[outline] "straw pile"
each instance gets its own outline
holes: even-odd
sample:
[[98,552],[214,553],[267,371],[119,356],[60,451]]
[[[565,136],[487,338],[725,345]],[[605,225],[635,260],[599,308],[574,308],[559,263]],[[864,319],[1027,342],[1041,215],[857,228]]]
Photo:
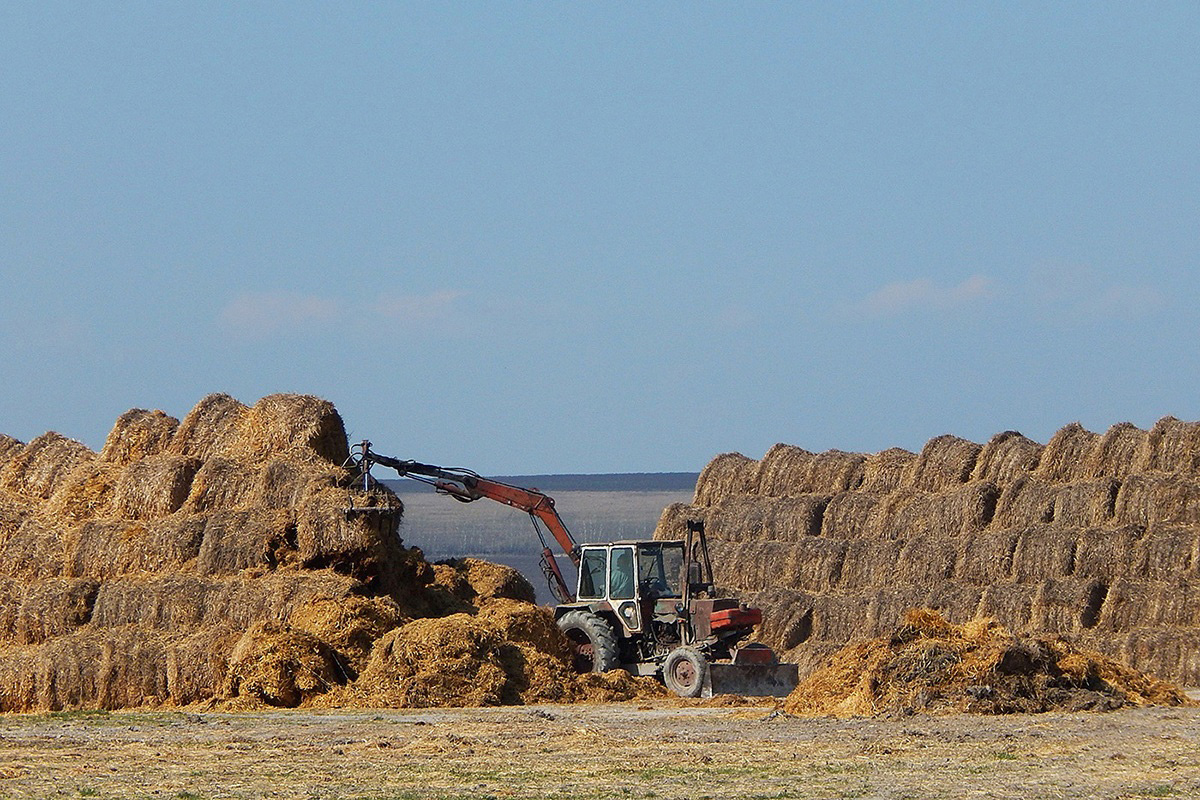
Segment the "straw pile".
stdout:
[[720,455],[702,472],[693,502],[666,508],[654,535],[666,539],[683,538],[686,519],[705,520],[719,588],[762,606],[767,620],[758,636],[788,659],[811,668],[843,644],[886,635],[910,608],[931,606],[957,625],[987,615],[1018,635],[1063,635],[1166,680],[1200,686],[1200,619],[1184,610],[1200,575],[1200,424],[1165,417],[1148,431],[1123,422],[1098,435],[1075,422],[1062,428],[1044,446],[1014,431],[1001,432],[982,445],[949,435],[933,438],[918,454],[893,448],[876,454],[815,453],[790,445],[775,445],[759,462],[736,453]]
[[812,673],[784,700],[787,712],[802,715],[867,716],[881,713],[966,712],[994,714],[1022,712],[1109,710],[1127,706],[1159,705],[1176,706],[1191,704],[1181,690],[1095,652],[1082,649],[1059,637],[1017,637],[990,619],[976,619],[961,625],[950,624],[938,612],[912,609],[887,636],[847,646],[833,656],[828,664]]
[[[226,394],[206,396],[181,422],[160,411],[133,410],[119,417],[99,454],[54,432],[25,444],[0,436],[0,712],[219,703],[232,708],[346,703],[468,705],[555,699],[618,699],[656,690],[625,675],[580,679],[569,673],[565,642],[548,611],[533,606],[533,588],[515,570],[472,559],[445,565],[429,565],[417,549],[404,547],[397,534],[402,505],[390,490],[351,488],[344,424],[331,403],[311,396],[271,395],[249,408]],[[348,505],[380,507],[380,513],[346,515]]]

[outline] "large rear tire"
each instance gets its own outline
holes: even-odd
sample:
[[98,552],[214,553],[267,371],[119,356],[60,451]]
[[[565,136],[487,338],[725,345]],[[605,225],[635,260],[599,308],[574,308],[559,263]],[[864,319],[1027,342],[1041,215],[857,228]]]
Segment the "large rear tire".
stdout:
[[668,689],[682,697],[693,698],[701,696],[705,686],[708,682],[709,664],[705,656],[693,647],[683,646],[670,652],[664,661],[662,670],[663,680]]
[[573,668],[577,673],[604,672],[617,668],[620,664],[617,638],[611,626],[601,617],[588,611],[576,610],[564,614],[558,621],[558,625],[567,637],[571,646]]

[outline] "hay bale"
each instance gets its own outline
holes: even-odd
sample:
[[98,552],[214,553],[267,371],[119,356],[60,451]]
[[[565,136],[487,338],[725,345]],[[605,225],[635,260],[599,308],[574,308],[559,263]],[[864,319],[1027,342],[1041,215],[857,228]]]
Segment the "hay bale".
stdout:
[[705,521],[708,510],[695,505],[683,503],[673,503],[664,508],[653,534],[653,540],[683,540],[686,536],[686,520],[692,520]]
[[0,576],[32,580],[56,577],[65,574],[68,537],[59,527],[52,526],[35,516],[30,516],[23,519],[15,531],[11,529],[0,544]]
[[1195,527],[1154,524],[1135,544],[1128,560],[1129,574],[1149,580],[1178,580],[1185,574],[1196,574],[1200,555],[1197,551],[1200,534]]
[[37,644],[53,637],[68,634],[87,624],[90,619],[98,584],[89,580],[51,578],[33,582],[11,579],[0,579],[0,642],[11,644]]
[[887,494],[901,487],[906,474],[912,469],[918,457],[915,453],[899,448],[892,448],[869,455],[864,460],[862,469],[863,479],[858,491],[876,494]]
[[724,453],[713,458],[703,469],[698,478],[695,490],[693,504],[702,507],[707,507],[725,497],[754,493],[757,486],[759,462],[738,453]]
[[214,626],[226,623],[233,624],[234,620],[223,618],[220,608],[213,608],[209,602],[214,593],[211,582],[197,575],[176,573],[172,574],[112,578],[101,583],[95,598],[91,621],[93,628],[118,628],[135,625],[140,628],[169,632]]
[[297,535],[290,516],[287,512],[264,510],[214,512],[206,516],[202,540],[197,555],[196,569],[199,574],[210,575],[232,574],[248,568],[270,569],[297,561]]
[[965,534],[960,540],[956,563],[956,577],[964,582],[978,586],[984,586],[1005,581],[1011,577],[1013,556],[1020,534],[1015,530],[1007,528],[1000,529],[989,528]]
[[921,607],[927,590],[920,586],[907,585],[886,587],[874,593],[865,611],[865,623],[864,633],[858,638],[872,638],[894,628],[906,614]]
[[157,572],[180,569],[198,556],[203,538],[205,519],[197,517],[179,517],[147,522],[116,520],[93,520],[77,527],[69,541],[66,559],[68,574],[81,577],[106,578],[140,572]]
[[[290,509],[298,507],[314,489],[335,484],[344,478],[344,473],[339,470],[280,457],[271,459],[258,471],[255,485],[248,498],[253,504],[272,509]],[[403,513],[403,504],[393,495],[389,495],[390,505],[397,509],[397,513]]]
[[1053,520],[1056,524],[1080,527],[1108,524],[1114,517],[1117,499],[1121,483],[1113,478],[1100,478],[1092,480],[1072,482],[1058,486],[1054,494]]
[[116,486],[121,477],[122,467],[96,459],[85,461],[77,466],[59,485],[52,496],[43,506],[45,514],[59,524],[71,524],[95,518],[111,516],[115,513],[114,500]]
[[189,457],[166,453],[146,457],[126,467],[116,483],[113,505],[116,514],[127,519],[150,520],[167,516],[182,508],[191,493],[192,484],[200,465],[199,460]]
[[1099,618],[1099,607],[1107,593],[1107,587],[1097,581],[1072,577],[1060,577],[1043,581],[1037,587],[1031,607],[1030,627],[1033,631],[1070,634],[1094,628]]
[[398,563],[403,560],[398,532],[401,504],[396,499],[394,513],[347,516],[344,510],[351,504],[358,504],[348,491],[320,480],[313,480],[309,485],[305,499],[296,510],[296,544],[302,564],[314,568],[332,566],[361,579],[378,578],[388,580],[397,575]]
[[189,494],[183,508],[186,513],[195,514],[218,510],[229,510],[252,507],[256,499],[255,493],[260,484],[261,468],[247,462],[223,457],[215,457],[206,461],[193,475]]
[[1017,431],[1005,431],[994,436],[984,445],[978,456],[971,476],[971,480],[990,481],[1000,486],[1004,486],[1020,478],[1025,477],[1037,467],[1043,448],[1041,444],[1027,438]]
[[1173,680],[1184,686],[1200,686],[1200,632],[1195,629],[1165,628],[1141,628],[1131,632],[1122,639],[1119,659],[1132,667],[1162,680]]
[[895,580],[899,583],[922,587],[922,592],[931,585],[935,585],[954,577],[956,572],[957,557],[960,544],[956,536],[949,537],[940,531],[918,531],[910,535],[901,551],[894,573]]
[[796,497],[762,498],[750,497],[736,497],[724,498],[708,509],[706,516],[706,533],[710,538],[730,541],[797,541],[820,534],[823,516],[829,497],[824,495],[803,495]]
[[53,432],[48,432],[34,439],[12,457],[0,472],[0,489],[15,494],[37,500],[48,500],[60,485],[76,467],[95,458],[95,454],[86,445]]
[[237,437],[228,454],[257,464],[278,456],[305,462],[315,462],[340,466],[348,460],[349,452],[344,424],[335,407],[328,401],[311,395],[276,394],[263,397],[240,418]]
[[871,621],[869,615],[870,607],[873,597],[826,594],[820,594],[812,596],[812,637],[813,641],[843,643],[869,636]]
[[1139,526],[1124,526],[1119,528],[1103,528],[1093,527],[1085,529],[1081,532],[1076,548],[1075,573],[1079,577],[1110,581],[1118,577],[1130,574],[1130,570],[1137,544],[1144,532]]
[[214,393],[203,398],[183,419],[172,438],[168,451],[174,454],[197,458],[205,462],[212,456],[226,451],[236,441],[240,427],[241,420],[248,410],[243,404],[226,394]]
[[168,695],[171,703],[180,706],[211,700],[222,695],[228,681],[229,656],[243,635],[242,631],[235,630],[231,626],[220,624],[169,639],[166,650],[166,671]]
[[935,492],[951,489],[969,481],[982,447],[976,443],[947,434],[929,440],[918,457],[909,467],[902,480],[902,485],[915,490]]
[[768,568],[773,566],[776,576],[774,584],[768,580],[761,586],[746,586],[751,589],[763,589],[776,585],[794,590],[819,592],[831,590],[839,584],[848,542],[811,537],[801,541],[778,544],[766,543],[761,554]]
[[1200,422],[1183,422],[1169,415],[1159,420],[1147,435],[1148,455],[1147,470],[1194,476],[1200,471]]
[[1032,615],[1032,605],[1036,587],[1025,584],[1009,583],[1000,583],[985,587],[980,598],[980,604],[975,616],[983,618],[994,618],[1003,626],[1014,631],[1026,632],[1030,630]]
[[1060,487],[1035,477],[1019,477],[1005,486],[998,499],[995,516],[995,526],[1002,528],[1022,528],[1032,525],[1054,522],[1055,516],[1055,502]]
[[833,539],[857,539],[871,536],[876,529],[872,522],[882,501],[879,496],[860,492],[844,492],[831,497],[822,514],[821,535]]
[[1074,528],[1062,528],[1046,525],[1028,527],[1020,533],[1012,559],[1012,573],[1014,580],[1020,583],[1035,583],[1048,579],[1073,575],[1078,540],[1083,530]]
[[922,608],[935,610],[952,623],[961,624],[974,618],[981,598],[983,589],[979,586],[966,584],[960,581],[947,581],[929,587],[923,599],[918,605]]
[[1095,478],[1110,477],[1120,479],[1130,474],[1144,472],[1149,466],[1151,459],[1149,433],[1127,422],[1112,425],[1088,455],[1084,469],[1087,476]]
[[814,455],[809,459],[797,486],[799,490],[786,493],[790,496],[801,494],[814,494],[825,495],[856,490],[861,486],[864,478],[864,467],[867,456],[860,453],[852,453],[839,450],[828,450]]
[[890,585],[894,581],[902,550],[907,545],[907,540],[867,539],[847,540],[837,588],[841,591],[856,593]]
[[24,443],[11,436],[4,434],[0,434],[0,473],[7,464],[7,463],[25,447]]
[[1152,617],[1149,602],[1154,587],[1152,583],[1136,577],[1121,577],[1112,581],[1107,590],[1096,627],[1098,632],[1111,633],[1126,632],[1149,623]]
[[767,497],[776,497],[809,492],[809,480],[814,454],[802,448],[780,443],[771,447],[758,465],[756,494]]
[[901,490],[885,497],[877,509],[877,515],[872,521],[875,538],[907,538],[916,533],[932,533],[951,539],[985,527],[994,517],[1000,492],[994,484],[981,482],[963,485],[937,494],[910,490]]
[[1122,484],[1117,496],[1114,512],[1115,521],[1119,524],[1134,524],[1145,526],[1156,524],[1200,524],[1200,481],[1176,475],[1131,475]]
[[169,446],[179,424],[178,420],[158,410],[131,409],[120,416],[111,430],[99,455],[99,460],[120,466],[126,466],[146,457],[160,454]]
[[260,623],[245,632],[230,654],[225,694],[232,697],[249,697],[272,706],[293,708],[314,697],[346,683],[349,678],[330,647],[312,635],[266,623]]
[[1042,480],[1053,483],[1063,483],[1086,479],[1090,477],[1088,465],[1094,462],[1093,453],[1101,443],[1101,437],[1097,434],[1087,430],[1076,422],[1063,427],[1052,437],[1043,450],[1035,475]]

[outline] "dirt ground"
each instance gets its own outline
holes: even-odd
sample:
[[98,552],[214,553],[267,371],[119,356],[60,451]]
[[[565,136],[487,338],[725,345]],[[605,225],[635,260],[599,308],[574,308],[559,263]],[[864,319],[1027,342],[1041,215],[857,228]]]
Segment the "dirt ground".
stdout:
[[0,797],[239,798],[276,797],[329,798],[764,798],[787,797],[938,798],[942,797],[1065,798],[1200,797],[1200,709],[1139,709],[1114,712],[987,717],[958,715],[844,720],[794,718],[764,706],[684,706],[672,701],[594,706],[550,706],[463,710],[198,713],[178,712],[78,712],[0,717]]

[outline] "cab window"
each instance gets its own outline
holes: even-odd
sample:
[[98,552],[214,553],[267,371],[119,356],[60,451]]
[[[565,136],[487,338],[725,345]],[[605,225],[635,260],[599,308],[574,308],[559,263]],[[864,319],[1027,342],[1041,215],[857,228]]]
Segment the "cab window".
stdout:
[[609,598],[617,600],[634,598],[634,588],[635,590],[633,548],[613,548],[613,555],[610,569],[609,590]]
[[638,581],[644,595],[659,597],[677,597],[681,595],[679,583],[683,560],[683,547],[676,545],[665,545],[654,544],[640,546],[638,554]]
[[579,572],[579,590],[578,595],[580,599],[593,599],[603,597],[603,589],[605,582],[607,555],[605,549],[590,549],[584,551]]

